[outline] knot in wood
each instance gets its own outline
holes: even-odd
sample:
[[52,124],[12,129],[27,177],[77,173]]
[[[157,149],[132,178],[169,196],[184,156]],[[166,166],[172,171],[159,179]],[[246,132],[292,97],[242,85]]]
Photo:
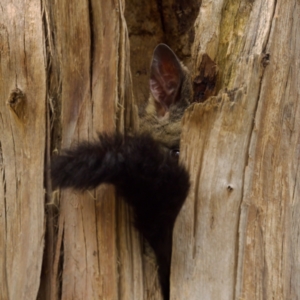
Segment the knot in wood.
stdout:
[[262,59],[262,64],[264,68],[270,63],[270,54],[269,53],[265,53]]
[[11,92],[7,105],[8,104],[13,111],[19,119],[23,119],[24,115],[25,105],[25,95],[18,87]]
[[233,187],[230,185],[228,185],[227,188],[228,191],[231,192],[233,191]]

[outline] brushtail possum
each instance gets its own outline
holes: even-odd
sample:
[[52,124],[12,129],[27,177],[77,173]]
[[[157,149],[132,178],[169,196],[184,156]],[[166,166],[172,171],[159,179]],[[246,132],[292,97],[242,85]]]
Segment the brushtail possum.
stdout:
[[164,44],[160,44],[154,49],[150,72],[150,97],[146,106],[140,117],[139,131],[133,134],[110,134],[100,133],[97,142],[81,142],[74,148],[67,150],[61,155],[54,157],[51,166],[51,171],[53,186],[63,188],[71,187],[75,189],[83,190],[94,188],[102,183],[113,183],[127,203],[132,206],[134,215],[134,226],[147,241],[154,251],[158,266],[158,272],[164,300],[168,300],[170,292],[169,284],[172,244],[172,233],[175,220],[186,198],[189,188],[189,175],[186,170],[178,161],[181,126],[181,119],[192,98],[191,80],[188,72],[170,48]]

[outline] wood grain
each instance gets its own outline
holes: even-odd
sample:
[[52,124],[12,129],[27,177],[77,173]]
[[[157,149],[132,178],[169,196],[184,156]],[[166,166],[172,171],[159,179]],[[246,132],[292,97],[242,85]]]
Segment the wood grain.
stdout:
[[196,25],[197,30],[194,46],[195,71],[200,64],[204,53],[208,53],[219,66],[218,95],[201,104],[194,105],[186,112],[183,123],[182,158],[190,170],[192,186],[188,199],[179,216],[174,235],[172,274],[172,299],[298,299],[300,295],[299,276],[299,221],[299,167],[299,98],[299,39],[296,33],[298,26],[299,2],[265,1],[230,3],[203,1]]
[[[188,18],[191,7],[180,1],[132,2],[128,3],[133,46],[131,56],[135,79],[133,87],[130,69],[130,49],[126,21],[124,17],[125,0],[94,1],[3,1],[0,6],[0,299],[160,299],[156,267],[131,223],[131,212],[111,186],[103,186],[93,192],[79,193],[70,190],[52,193],[48,170],[51,155],[80,141],[95,139],[98,131],[121,132],[137,127],[137,111],[133,94],[138,95],[137,104],[147,100],[147,68],[154,43],[169,41],[191,68],[193,79],[199,77],[199,68],[207,56],[216,64],[216,84],[211,97],[202,103],[192,105],[184,116],[180,159],[187,167],[191,175],[191,191],[176,223],[172,262],[171,299],[300,299],[299,221],[300,209],[299,161],[300,157],[299,59],[300,47],[299,23],[300,5],[298,0],[212,1],[189,1],[195,9],[190,14],[193,18],[198,13],[194,31]],[[193,30],[195,35],[190,62],[190,46]]]
[[22,1],[2,1],[0,7],[0,148],[0,168],[1,172],[0,187],[0,299],[35,299],[39,287],[44,241],[44,201],[45,197],[43,185],[45,142],[46,73],[45,66],[42,21],[39,1],[26,2]]

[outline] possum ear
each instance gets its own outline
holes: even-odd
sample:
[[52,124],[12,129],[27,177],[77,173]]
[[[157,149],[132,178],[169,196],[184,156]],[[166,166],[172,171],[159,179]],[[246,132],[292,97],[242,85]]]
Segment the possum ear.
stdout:
[[175,103],[179,100],[180,96],[180,92],[181,86],[184,76],[183,70],[181,65],[177,57],[171,49],[167,45],[163,44],[159,44],[155,49],[153,55],[150,71],[150,90],[153,97],[155,101],[155,105],[158,116],[163,117],[169,109],[171,105]]

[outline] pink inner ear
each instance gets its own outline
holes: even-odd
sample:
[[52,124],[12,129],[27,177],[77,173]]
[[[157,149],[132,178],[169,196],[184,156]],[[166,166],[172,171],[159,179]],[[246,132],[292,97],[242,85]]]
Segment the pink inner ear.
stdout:
[[163,115],[169,110],[170,106],[176,102],[179,98],[179,93],[182,81],[183,76],[183,72],[179,61],[176,56],[170,48],[164,44],[160,44],[155,49],[151,66],[150,85],[150,90],[156,102],[157,112],[159,115]]

